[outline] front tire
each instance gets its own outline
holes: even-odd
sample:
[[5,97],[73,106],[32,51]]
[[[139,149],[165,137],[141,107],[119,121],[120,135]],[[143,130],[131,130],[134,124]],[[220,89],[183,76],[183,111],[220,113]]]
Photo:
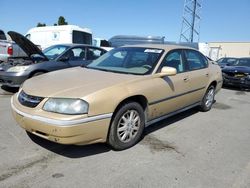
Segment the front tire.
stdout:
[[108,137],[108,142],[111,147],[116,150],[122,150],[127,149],[135,145],[140,139],[144,129],[145,123],[145,118],[144,111],[140,104],[139,104],[135,102],[128,102],[130,103],[126,103],[119,108],[114,117],[111,123],[111,125]]
[[204,112],[209,111],[211,109],[214,102],[215,92],[215,86],[211,85],[207,90],[206,93],[203,98],[200,106],[200,110]]

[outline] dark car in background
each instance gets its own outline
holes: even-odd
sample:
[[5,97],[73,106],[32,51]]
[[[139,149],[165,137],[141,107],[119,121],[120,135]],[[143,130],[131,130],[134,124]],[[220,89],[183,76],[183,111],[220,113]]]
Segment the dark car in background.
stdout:
[[8,32],[12,39],[27,53],[28,57],[27,59],[20,58],[16,58],[12,59],[7,62],[0,65],[0,84],[6,87],[19,87],[25,80],[38,75],[49,72],[62,69],[79,66],[85,66],[89,64],[92,60],[96,59],[106,52],[104,49],[87,45],[81,44],[67,44],[55,45],[50,47],[46,49],[42,52],[39,48],[21,34],[14,32]]
[[248,58],[240,58],[234,63],[229,66],[225,66],[222,70],[223,80],[223,85],[226,86],[230,85],[239,87],[244,88],[250,88],[250,57]]
[[221,68],[224,68],[225,66],[229,66],[235,63],[237,63],[235,62],[239,59],[238,58],[230,57],[223,57],[225,58],[220,58],[220,59],[216,61]]

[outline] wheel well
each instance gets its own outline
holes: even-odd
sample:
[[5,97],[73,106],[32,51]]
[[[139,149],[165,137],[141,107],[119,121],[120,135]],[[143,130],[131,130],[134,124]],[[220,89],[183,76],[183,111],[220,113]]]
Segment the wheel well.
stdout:
[[217,84],[217,83],[218,82],[214,81],[212,82],[211,82],[209,86],[213,85],[216,89]]
[[49,71],[41,70],[36,70],[32,72],[31,72],[29,76],[29,78],[33,77],[33,75],[39,72],[46,73]]
[[136,96],[132,96],[125,99],[121,101],[115,109],[111,120],[112,123],[113,117],[114,117],[116,113],[123,104],[130,102],[136,102],[140,104],[142,106],[143,110],[146,110],[148,102],[146,97],[142,95],[134,95]]
[[120,107],[121,106],[125,103],[130,102],[136,102],[140,104],[144,110],[147,108],[147,104],[148,102],[145,96],[141,95],[134,95],[136,96],[132,96],[127,98],[120,102],[118,106],[116,108],[114,112],[115,115],[116,112]]

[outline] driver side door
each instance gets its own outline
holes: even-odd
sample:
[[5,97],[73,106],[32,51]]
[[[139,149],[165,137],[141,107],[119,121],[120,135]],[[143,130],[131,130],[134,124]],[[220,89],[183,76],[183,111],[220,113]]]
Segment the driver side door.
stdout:
[[187,66],[185,63],[183,55],[183,50],[173,50],[167,53],[160,65],[157,71],[159,73],[164,66],[173,67],[177,69],[177,74],[173,76],[158,77],[154,78],[152,83],[153,87],[153,92],[151,100],[149,104],[149,120],[152,120],[168,114],[175,111],[183,108],[189,105],[189,98],[187,94],[190,88],[189,83],[189,76],[187,70]]

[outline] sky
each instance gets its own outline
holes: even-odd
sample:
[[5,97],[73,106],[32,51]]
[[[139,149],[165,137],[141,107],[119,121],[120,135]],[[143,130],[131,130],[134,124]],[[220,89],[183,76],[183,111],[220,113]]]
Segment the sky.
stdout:
[[[69,24],[90,28],[93,32],[93,36],[108,39],[115,35],[139,35],[164,36],[167,41],[179,41],[181,30],[184,0],[10,0],[0,0],[0,8],[1,12],[0,19],[0,29],[5,31],[13,30],[18,32],[24,34],[31,28],[36,26],[39,21],[48,25],[52,25],[57,22],[59,16],[64,16],[66,20]],[[203,0],[201,13],[200,32],[200,42],[209,42],[222,41],[227,42],[235,41],[250,42],[250,0]]]

